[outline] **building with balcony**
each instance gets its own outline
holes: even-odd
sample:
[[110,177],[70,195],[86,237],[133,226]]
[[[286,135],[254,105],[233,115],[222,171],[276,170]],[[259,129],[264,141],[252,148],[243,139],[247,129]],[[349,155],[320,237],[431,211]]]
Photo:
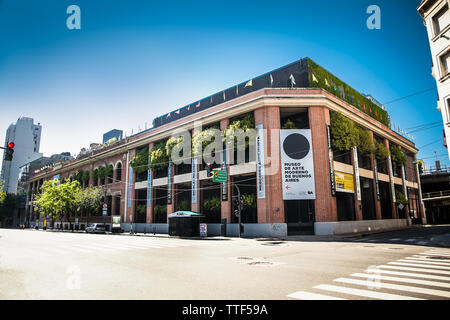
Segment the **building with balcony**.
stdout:
[[443,145],[447,148],[450,156],[450,150],[448,147],[450,144],[450,12],[449,8],[450,4],[449,0],[423,0],[417,9],[422,18],[427,29],[432,58],[432,75],[436,81],[438,93],[437,109],[441,112],[444,128],[443,134],[444,138]]

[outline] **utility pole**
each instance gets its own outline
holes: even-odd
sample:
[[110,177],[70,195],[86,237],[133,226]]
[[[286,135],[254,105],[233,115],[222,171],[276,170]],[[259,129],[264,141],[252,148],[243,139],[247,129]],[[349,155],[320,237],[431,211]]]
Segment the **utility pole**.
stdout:
[[235,186],[237,190],[238,196],[238,225],[239,223],[238,230],[238,235],[240,239],[241,237],[241,214],[242,210],[241,199],[240,190],[237,184],[231,182],[233,186]]

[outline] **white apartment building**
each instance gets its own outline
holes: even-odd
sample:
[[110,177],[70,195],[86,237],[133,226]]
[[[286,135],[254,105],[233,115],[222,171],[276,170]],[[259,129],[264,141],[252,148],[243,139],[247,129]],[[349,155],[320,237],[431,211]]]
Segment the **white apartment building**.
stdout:
[[16,124],[11,124],[8,128],[6,134],[4,147],[6,147],[9,142],[14,142],[15,144],[14,152],[12,161],[5,161],[3,156],[2,169],[0,179],[4,181],[4,192],[16,194],[20,170],[22,166],[43,156],[39,151],[42,126],[39,123],[35,125],[32,118],[22,117],[17,120]]
[[438,100],[437,109],[441,112],[444,126],[444,144],[448,150],[450,159],[450,9],[450,0],[422,0],[417,10],[423,19],[427,30],[433,62],[432,74],[436,81],[438,92]]

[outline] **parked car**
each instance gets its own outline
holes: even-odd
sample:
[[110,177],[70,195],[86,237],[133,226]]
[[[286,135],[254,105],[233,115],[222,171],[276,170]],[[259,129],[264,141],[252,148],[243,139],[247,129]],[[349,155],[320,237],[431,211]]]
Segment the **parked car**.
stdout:
[[105,233],[105,224],[95,223],[90,225],[85,229],[86,233]]

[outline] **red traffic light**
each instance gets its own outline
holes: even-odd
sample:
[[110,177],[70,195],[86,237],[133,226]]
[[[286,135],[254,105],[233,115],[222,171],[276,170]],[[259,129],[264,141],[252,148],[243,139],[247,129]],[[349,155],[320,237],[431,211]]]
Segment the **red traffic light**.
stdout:
[[9,142],[7,146],[9,147],[7,148],[14,148],[15,147],[15,143],[11,142]]

